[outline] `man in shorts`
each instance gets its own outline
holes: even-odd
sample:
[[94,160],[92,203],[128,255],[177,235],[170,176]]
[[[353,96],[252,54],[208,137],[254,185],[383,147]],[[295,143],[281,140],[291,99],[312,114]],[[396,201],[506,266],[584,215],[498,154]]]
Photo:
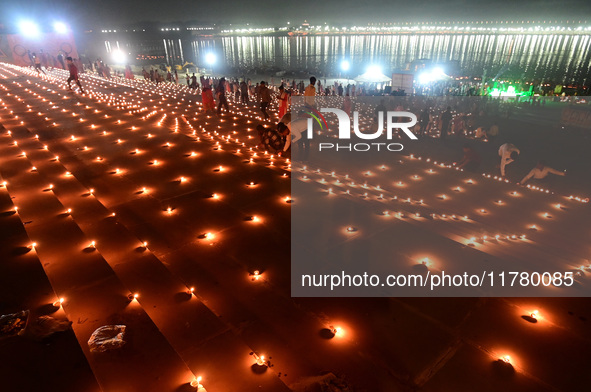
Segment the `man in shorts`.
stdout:
[[41,65],[41,60],[39,56],[38,57],[36,53],[32,53],[32,55],[34,62],[34,69],[37,71],[38,75],[40,71],[41,72],[44,74],[46,74]]
[[72,57],[67,57],[66,59],[70,75],[68,79],[67,80],[68,86],[68,90],[72,91],[71,84],[72,81],[75,81],[77,85],[78,85],[82,94],[84,94],[85,93],[79,80],[78,71],[78,69],[74,63]]

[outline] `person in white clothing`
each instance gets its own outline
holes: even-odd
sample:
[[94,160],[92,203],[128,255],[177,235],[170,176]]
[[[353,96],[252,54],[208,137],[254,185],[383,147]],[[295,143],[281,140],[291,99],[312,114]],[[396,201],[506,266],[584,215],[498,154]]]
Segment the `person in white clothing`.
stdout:
[[501,176],[505,177],[506,173],[505,169],[507,165],[515,161],[520,154],[520,150],[516,148],[513,144],[509,143],[504,143],[506,144],[501,145],[499,149],[498,153],[501,158],[500,168]]
[[538,161],[537,165],[521,180],[520,185],[524,185],[528,181],[533,178],[535,180],[542,180],[546,178],[550,173],[561,176],[565,176],[565,172],[559,171],[547,166],[544,161]]
[[289,131],[288,135],[287,133],[285,144],[283,150],[283,156],[287,152],[291,145],[297,143],[300,139],[304,139],[302,141],[301,148],[305,150],[309,149],[309,139],[306,137],[302,138],[302,134],[308,131],[308,119],[305,117],[301,117],[297,119],[292,121],[291,117],[291,113],[286,113],[281,119],[278,125],[278,129],[281,134],[283,127],[286,127]]
[[[278,131],[282,133],[285,126],[289,131],[285,139],[285,144],[283,147],[283,156],[291,146],[293,144],[297,143],[302,137],[302,133],[307,132],[308,130],[308,118],[298,118],[297,120],[291,121],[291,114],[287,113],[286,115],[282,117],[277,127]],[[307,148],[309,145],[309,141],[308,144],[303,148]]]

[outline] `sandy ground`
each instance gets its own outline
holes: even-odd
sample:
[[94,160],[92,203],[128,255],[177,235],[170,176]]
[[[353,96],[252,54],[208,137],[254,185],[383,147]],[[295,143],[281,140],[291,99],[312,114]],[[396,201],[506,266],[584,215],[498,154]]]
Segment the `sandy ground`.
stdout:
[[[29,363],[18,362],[0,370],[9,390],[34,391],[39,384],[27,375],[48,373],[42,377],[44,390],[163,391],[192,390],[188,383],[198,375],[207,391],[413,391],[577,391],[589,384],[589,303],[588,299],[532,298],[406,298],[290,298],[290,233],[291,205],[284,201],[290,193],[290,167],[286,159],[251,153],[259,113],[255,106],[232,105],[232,113],[221,118],[201,112],[199,99],[182,88],[156,87],[138,82],[108,81],[85,75],[81,80],[90,95],[84,96],[62,90],[66,74],[56,71],[42,79],[28,71],[0,65],[0,83],[3,93],[0,105],[0,176],[8,184],[0,189],[2,233],[15,233],[2,242],[2,313],[43,307],[61,296],[66,300],[56,315],[73,321],[72,331],[43,344],[16,337],[0,342],[0,357],[4,363],[16,354],[46,352]],[[106,353],[91,353],[86,343],[95,327],[114,323],[128,324],[129,340],[122,350]],[[420,231],[444,243],[438,229],[399,222],[394,226]],[[328,340],[322,329],[339,324],[343,329],[343,335]],[[537,308],[543,316],[535,325],[521,318]],[[267,358],[267,367],[256,367],[253,351]],[[501,366],[498,357],[511,354],[513,367]],[[457,150],[453,144],[445,154],[448,158]],[[137,293],[138,299],[129,303],[127,295]],[[253,279],[254,270],[260,271],[261,279]],[[78,364],[74,371],[65,361]],[[35,250],[26,247],[36,241]],[[194,295],[186,294],[194,286]]]

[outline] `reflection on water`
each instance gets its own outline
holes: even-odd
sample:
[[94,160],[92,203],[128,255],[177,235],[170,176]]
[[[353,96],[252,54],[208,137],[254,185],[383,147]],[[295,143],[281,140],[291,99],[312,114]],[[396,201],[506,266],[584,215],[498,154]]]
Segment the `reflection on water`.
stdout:
[[529,35],[462,35],[443,34],[439,35],[377,35],[331,36],[265,37],[229,37],[192,40],[192,54],[197,62],[209,51],[215,50],[222,54],[228,67],[249,69],[264,67],[275,67],[281,69],[319,71],[336,73],[342,60],[347,59],[356,67],[356,72],[363,72],[363,67],[373,63],[382,65],[386,69],[399,69],[412,68],[418,60],[424,59],[448,65],[448,72],[460,75],[481,76],[486,68],[488,76],[494,76],[506,69],[505,75],[532,78],[578,80],[586,77],[589,70],[591,40],[589,35],[561,35],[551,34]]
[[215,51],[218,55],[217,67],[221,69],[239,69],[243,71],[265,68],[314,72],[321,74],[338,74],[341,60],[346,59],[352,64],[351,75],[362,73],[369,64],[380,64],[385,71],[400,69],[412,69],[422,63],[440,63],[448,73],[457,76],[482,76],[485,69],[488,77],[498,76],[532,78],[570,82],[583,82],[589,76],[591,35],[579,34],[405,34],[391,35],[369,34],[367,35],[283,36],[204,37],[191,40],[161,40],[162,54],[182,53],[184,59],[205,66],[204,58],[207,53]]

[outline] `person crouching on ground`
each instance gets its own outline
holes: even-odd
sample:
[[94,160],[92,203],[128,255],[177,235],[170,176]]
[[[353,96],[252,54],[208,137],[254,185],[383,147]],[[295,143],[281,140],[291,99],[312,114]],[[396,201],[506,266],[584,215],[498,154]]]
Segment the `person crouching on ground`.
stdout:
[[546,182],[548,174],[553,174],[561,176],[565,176],[565,172],[558,171],[546,165],[545,161],[539,160],[536,165],[517,185],[525,185],[529,180],[533,178],[536,182]]
[[467,143],[463,147],[463,151],[464,155],[462,159],[457,163],[457,167],[461,169],[465,169],[466,171],[475,172],[479,167],[481,162],[481,158],[479,154],[471,147]]
[[266,128],[262,125],[259,124],[256,128],[259,134],[260,140],[259,148],[260,148],[275,154],[282,155],[286,143],[284,138],[287,138],[289,134],[289,129],[284,124],[280,123],[284,126],[278,126],[278,131],[271,128]]
[[291,111],[283,116],[278,124],[278,129],[280,133],[285,125],[288,129],[284,149],[281,155],[285,155],[289,152],[291,152],[291,145],[298,143],[298,147],[305,157],[309,153],[310,145],[310,140],[307,135],[308,125],[308,119],[303,116],[304,112],[299,113],[300,117],[292,121]]
[[498,153],[501,158],[500,167],[500,173],[502,177],[506,177],[506,166],[511,163],[515,161],[518,157],[520,153],[520,150],[516,148],[513,144],[509,143],[504,143],[506,144],[501,145],[499,149]]

